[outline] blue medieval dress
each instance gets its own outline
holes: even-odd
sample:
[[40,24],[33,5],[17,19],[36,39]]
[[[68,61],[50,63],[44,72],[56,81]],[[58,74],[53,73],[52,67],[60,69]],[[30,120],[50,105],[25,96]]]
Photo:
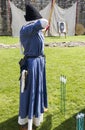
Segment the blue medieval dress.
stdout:
[[47,103],[47,98],[46,81],[46,76],[45,63],[46,63],[44,55],[44,37],[42,31],[41,31],[43,28],[41,23],[40,20],[37,20],[37,21],[29,23],[23,26],[20,31],[20,41],[24,49],[24,56],[26,56],[27,57],[26,66],[28,72],[27,79],[25,86],[24,92],[21,92],[20,90],[20,98],[19,113],[18,122],[20,125],[24,125],[24,124],[28,123],[29,130],[33,129],[32,128],[32,124],[34,123],[38,127],[43,120],[44,107],[45,108],[49,107],[48,106]]

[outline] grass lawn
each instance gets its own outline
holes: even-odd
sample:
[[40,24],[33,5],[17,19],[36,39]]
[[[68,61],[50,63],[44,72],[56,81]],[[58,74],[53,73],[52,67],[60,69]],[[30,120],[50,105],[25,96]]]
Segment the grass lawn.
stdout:
[[55,37],[46,37],[45,41],[46,43],[53,42],[51,43],[56,42],[73,42],[71,41],[76,42],[82,41],[80,42],[85,42],[85,35],[81,35],[83,36],[67,36],[66,38],[64,37],[57,37],[59,36]]
[[[48,95],[48,106],[49,104],[48,110],[49,111],[44,114],[44,121],[41,125],[37,130],[76,130],[76,117],[77,113],[81,112],[85,113],[85,47],[68,47],[62,48],[58,47],[52,48],[47,48],[46,46],[45,50],[46,58],[47,83]],[[19,50],[20,49],[0,49],[0,99],[0,130],[18,130],[17,118],[18,118],[19,97],[19,67],[18,62],[21,57]],[[66,110],[65,117],[60,111],[60,102],[61,104],[60,96],[61,98],[60,91],[60,76],[61,74],[66,75],[67,79],[66,90]],[[82,39],[84,39],[85,40],[84,36]],[[3,39],[3,43],[5,43],[4,41]],[[10,38],[9,41],[11,41]],[[1,44],[1,39],[0,42]]]
[[[64,36],[59,38],[58,36],[56,37],[46,37],[45,39],[45,43],[54,42],[71,42],[69,41],[77,42],[78,41],[85,42],[85,35],[81,35],[83,36],[68,36],[65,38]],[[3,36],[1,36],[0,39],[0,44],[3,44],[1,43],[6,44],[15,44],[19,43],[19,38],[17,37]]]

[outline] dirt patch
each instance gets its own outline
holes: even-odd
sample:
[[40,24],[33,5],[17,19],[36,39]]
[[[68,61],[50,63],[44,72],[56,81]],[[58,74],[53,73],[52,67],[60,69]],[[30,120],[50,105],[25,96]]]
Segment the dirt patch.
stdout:
[[58,43],[54,42],[56,43],[49,43],[47,44],[46,42],[45,46],[52,47],[72,47],[81,46],[85,46],[85,42],[64,42]]
[[0,48],[19,48],[19,44],[8,45],[4,44],[0,44]]
[[[59,42],[56,42],[52,43],[45,43],[45,47],[74,47],[81,46],[85,46],[85,42],[63,42],[59,43],[61,42],[57,43]],[[19,48],[19,44],[8,45],[4,44],[0,44],[0,48]]]

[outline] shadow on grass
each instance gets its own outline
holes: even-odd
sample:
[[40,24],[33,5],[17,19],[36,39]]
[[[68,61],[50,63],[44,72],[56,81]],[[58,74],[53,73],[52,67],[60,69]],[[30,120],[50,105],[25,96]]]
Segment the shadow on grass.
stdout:
[[[54,128],[53,130],[76,130],[76,117],[78,113],[76,113],[76,114],[72,116],[72,117],[67,120],[64,121],[66,122],[61,123],[59,126]],[[78,112],[80,113],[84,113],[85,115],[85,109],[84,109],[80,111]],[[85,127],[85,119],[84,121],[84,129]]]
[[4,122],[0,123],[0,130],[18,130],[18,126],[17,119],[18,121],[18,116],[13,116],[15,117],[11,118],[8,120]]
[[50,114],[49,116],[48,114],[45,120],[40,127],[39,130],[51,130],[52,126],[52,115]]
[[[18,116],[14,116],[16,117],[11,118],[8,120],[4,122],[0,123],[0,130],[19,130],[19,127],[17,122]],[[52,124],[52,115],[47,115],[46,119],[45,120],[40,127],[39,130],[51,130]]]
[[[50,114],[46,116],[45,120],[37,130],[76,130],[76,118],[77,112],[76,114],[72,116],[72,117],[67,120],[66,120],[58,126],[54,128],[52,125],[52,116],[54,116]],[[19,128],[18,127],[18,123],[17,122],[18,116],[14,116],[16,117],[11,118],[8,120],[4,122],[0,123],[0,130],[18,130]],[[80,113],[84,113],[85,115],[85,109],[82,110],[78,112]],[[84,129],[85,127],[85,119],[84,121]]]

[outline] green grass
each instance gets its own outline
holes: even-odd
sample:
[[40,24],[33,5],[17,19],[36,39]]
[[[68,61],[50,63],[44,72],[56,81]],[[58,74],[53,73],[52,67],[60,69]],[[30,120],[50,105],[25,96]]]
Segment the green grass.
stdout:
[[0,44],[15,44],[19,43],[19,38],[17,37],[5,36],[0,36]]
[[[81,47],[65,48],[56,47],[54,48],[45,48],[46,60],[47,83],[48,95],[48,103],[49,105],[48,112],[44,114],[44,121],[41,125],[37,130],[76,130],[75,125],[76,121],[75,118],[77,113],[81,111],[85,113],[85,47]],[[19,75],[19,67],[18,62],[21,57],[19,50],[20,49],[0,49],[0,99],[0,130],[18,130],[18,126],[17,121],[18,116],[19,98],[19,79],[18,81]],[[59,79],[61,74],[65,75],[67,76],[66,95],[66,114],[64,118],[64,116],[60,111],[60,83]]]
[[46,41],[46,43],[53,42],[73,42],[71,41],[76,42],[82,41],[80,42],[85,42],[85,35],[81,35],[83,36],[67,36],[66,39],[63,35],[63,37],[56,36],[58,37],[46,37],[45,43]]
[[[46,37],[45,39],[45,43],[54,42],[71,42],[69,41],[77,42],[78,41],[85,42],[85,35],[81,35],[83,36],[68,36],[65,38],[64,36],[59,38],[58,36],[56,37]],[[0,44],[3,44],[1,43],[6,44],[15,44],[19,43],[19,38],[17,37],[4,36],[0,36]]]
[[[48,112],[44,114],[44,121],[41,125],[37,130],[76,130],[76,117],[77,113],[81,112],[85,113],[85,47],[68,47],[62,48],[58,47],[52,48],[47,48],[46,46],[45,50],[46,58],[46,69],[47,79],[48,99]],[[18,122],[17,124],[19,105],[19,70],[19,65],[18,63],[21,57],[21,55],[19,49],[0,49],[0,130],[18,130]],[[61,104],[60,97],[61,97],[60,92],[60,83],[59,79],[61,74],[66,75],[67,79],[66,90],[66,110],[65,117],[60,111],[60,102]],[[72,36],[74,37],[69,37],[65,39],[64,37],[59,38],[57,37],[46,37],[46,42],[55,42],[59,40],[60,42],[63,41],[67,40],[67,42],[72,40],[75,41],[85,41],[85,37],[84,36],[80,36],[76,37]],[[19,42],[18,38],[6,37],[0,37],[0,43],[9,44],[14,44]]]

